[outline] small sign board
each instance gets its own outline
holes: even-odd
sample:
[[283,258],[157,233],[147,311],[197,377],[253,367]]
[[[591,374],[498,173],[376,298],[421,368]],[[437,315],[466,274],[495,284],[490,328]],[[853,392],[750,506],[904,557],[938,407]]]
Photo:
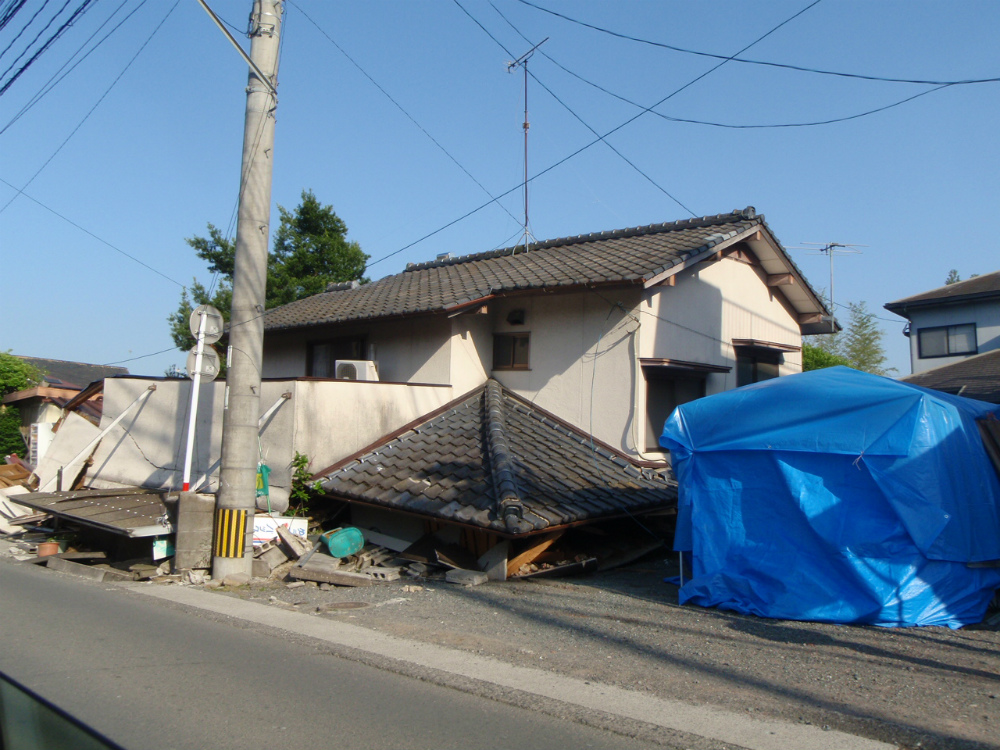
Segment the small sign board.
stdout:
[[303,517],[273,516],[260,513],[254,515],[253,545],[258,546],[263,543],[277,538],[277,526],[287,526],[291,533],[305,540],[307,535],[308,519]]
[[191,333],[197,340],[203,316],[205,318],[204,333],[204,344],[214,344],[220,339],[224,331],[225,322],[220,311],[211,305],[203,304],[192,311],[189,321]]
[[[205,346],[202,355],[202,362],[199,374],[202,380],[209,382],[213,381],[218,375],[220,370],[220,359],[218,353],[210,346]],[[186,362],[186,368],[189,377],[193,378],[195,374],[197,355],[197,346],[194,346],[189,352]]]

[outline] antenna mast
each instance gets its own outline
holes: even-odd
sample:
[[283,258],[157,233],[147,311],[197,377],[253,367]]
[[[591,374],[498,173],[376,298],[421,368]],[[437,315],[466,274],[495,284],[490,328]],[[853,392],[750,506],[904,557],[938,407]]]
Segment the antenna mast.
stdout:
[[527,99],[528,95],[528,61],[535,51],[549,39],[546,37],[518,59],[508,63],[508,73],[520,66],[524,71],[524,120],[523,124],[524,138],[524,176],[523,187],[524,209],[524,221],[522,239],[525,251],[529,251],[529,240],[534,240],[529,227],[528,167],[528,132],[529,128]]
[[826,254],[829,258],[830,272],[830,292],[829,296],[830,306],[830,333],[835,335],[836,331],[834,293],[834,264],[833,262],[835,253],[846,254],[860,254],[862,251],[855,248],[867,247],[867,245],[846,244],[834,242],[824,244],[818,243],[811,243],[805,242],[803,245],[815,246],[816,251],[820,254]]

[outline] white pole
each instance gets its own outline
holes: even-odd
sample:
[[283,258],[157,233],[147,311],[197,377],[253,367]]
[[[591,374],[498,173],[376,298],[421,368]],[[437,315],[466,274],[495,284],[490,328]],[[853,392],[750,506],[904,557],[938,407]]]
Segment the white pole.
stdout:
[[182,491],[186,492],[190,491],[190,478],[195,436],[197,413],[203,358],[206,322],[208,317],[207,310],[202,309],[198,312],[200,317],[197,338],[197,343],[194,373],[189,373],[192,381],[188,428],[184,462]]

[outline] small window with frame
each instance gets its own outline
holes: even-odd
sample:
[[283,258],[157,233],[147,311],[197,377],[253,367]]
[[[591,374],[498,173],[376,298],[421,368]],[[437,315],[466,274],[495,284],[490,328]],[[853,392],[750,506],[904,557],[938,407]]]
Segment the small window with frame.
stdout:
[[529,370],[530,333],[518,333],[514,334],[504,333],[502,334],[494,334],[493,361],[493,370]]
[[920,358],[929,358],[977,354],[976,324],[962,324],[918,329],[918,346]]

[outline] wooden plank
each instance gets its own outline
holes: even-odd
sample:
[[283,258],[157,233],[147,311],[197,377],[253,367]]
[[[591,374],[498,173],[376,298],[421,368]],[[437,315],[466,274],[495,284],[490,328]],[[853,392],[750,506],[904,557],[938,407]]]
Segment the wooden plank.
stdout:
[[789,285],[793,285],[795,282],[793,275],[789,273],[785,273],[783,274],[772,274],[767,276],[766,282],[767,286],[772,287]]
[[523,565],[529,564],[562,537],[564,531],[559,531],[543,537],[534,542],[535,543],[508,562],[507,571],[507,577],[513,577]]

